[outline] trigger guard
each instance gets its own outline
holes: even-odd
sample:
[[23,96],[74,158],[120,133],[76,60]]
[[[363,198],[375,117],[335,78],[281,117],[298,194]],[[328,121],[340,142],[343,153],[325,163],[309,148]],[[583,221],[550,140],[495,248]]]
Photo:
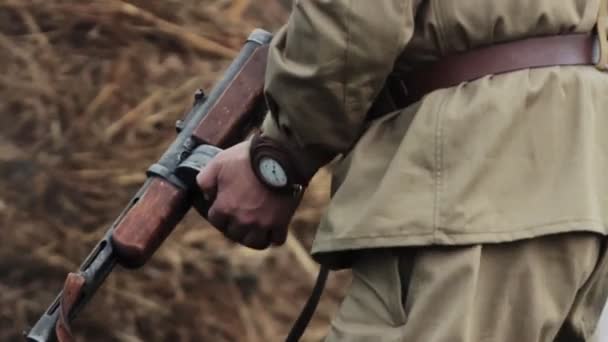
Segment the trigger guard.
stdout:
[[176,169],[175,174],[186,186],[191,196],[193,206],[202,216],[206,218],[213,199],[207,199],[197,185],[196,178],[199,172],[210,163],[210,161],[223,149],[210,145],[200,145],[181,163],[180,163]]
[[188,190],[194,190],[198,189],[196,182],[196,177],[201,170],[209,164],[209,162],[223,149],[210,145],[198,145],[185,160],[178,165],[175,171],[175,175],[188,186]]

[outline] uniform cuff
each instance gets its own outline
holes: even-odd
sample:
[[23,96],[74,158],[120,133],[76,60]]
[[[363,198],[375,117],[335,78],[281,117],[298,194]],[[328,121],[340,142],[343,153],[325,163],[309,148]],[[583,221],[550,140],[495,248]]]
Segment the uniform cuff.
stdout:
[[293,159],[293,162],[301,173],[301,175],[310,180],[319,169],[330,161],[332,159],[321,154],[299,146],[294,139],[289,136],[277,123],[276,121],[269,112],[266,116],[261,127],[262,135],[270,138],[284,145]]

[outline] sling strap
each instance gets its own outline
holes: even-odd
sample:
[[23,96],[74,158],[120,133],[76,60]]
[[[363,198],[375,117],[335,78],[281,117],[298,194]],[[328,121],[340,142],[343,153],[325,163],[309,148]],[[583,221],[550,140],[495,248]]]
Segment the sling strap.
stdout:
[[299,341],[313,316],[325,286],[329,272],[329,268],[325,266],[321,266],[313,289],[305,305],[291,329],[285,341],[288,342],[295,342]]

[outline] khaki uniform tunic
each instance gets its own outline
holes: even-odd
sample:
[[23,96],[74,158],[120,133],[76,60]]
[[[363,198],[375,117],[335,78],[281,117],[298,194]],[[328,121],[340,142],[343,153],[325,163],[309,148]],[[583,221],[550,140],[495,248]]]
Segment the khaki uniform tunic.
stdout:
[[296,2],[288,23],[273,40],[268,67],[266,92],[271,112],[264,124],[265,133],[283,141],[299,155],[304,166],[313,171],[335,156],[339,158],[335,169],[333,198],[319,228],[313,250],[317,254],[376,247],[479,244],[512,241],[563,232],[586,231],[606,234],[608,218],[608,137],[605,133],[608,126],[608,76],[589,66],[549,67],[488,76],[455,87],[432,92],[413,105],[370,122],[364,118],[391,70],[404,71],[451,54],[490,44],[535,36],[591,32],[596,21],[600,0],[511,0],[507,1],[455,0],[303,0]]

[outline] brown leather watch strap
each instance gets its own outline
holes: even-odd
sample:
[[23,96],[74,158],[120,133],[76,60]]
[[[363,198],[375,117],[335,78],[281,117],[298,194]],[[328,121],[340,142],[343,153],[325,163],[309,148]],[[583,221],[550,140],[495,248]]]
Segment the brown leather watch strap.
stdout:
[[[294,195],[300,195],[301,193],[311,180],[303,175],[296,163],[296,157],[282,144],[266,136],[256,133],[251,140],[250,153],[251,166],[256,176],[262,183],[274,190],[290,193]],[[283,169],[287,177],[287,183],[285,187],[274,187],[267,183],[263,176],[259,167],[261,161],[266,158],[272,159],[277,162]]]
[[435,90],[455,86],[463,82],[475,80],[487,75],[499,74],[523,69],[565,65],[595,65],[597,57],[594,53],[596,42],[595,36],[590,34],[571,34],[530,38],[511,42],[503,43],[475,49],[447,57],[417,69],[401,76],[403,90],[393,89],[391,92],[398,106],[404,107],[418,100],[427,94]]

